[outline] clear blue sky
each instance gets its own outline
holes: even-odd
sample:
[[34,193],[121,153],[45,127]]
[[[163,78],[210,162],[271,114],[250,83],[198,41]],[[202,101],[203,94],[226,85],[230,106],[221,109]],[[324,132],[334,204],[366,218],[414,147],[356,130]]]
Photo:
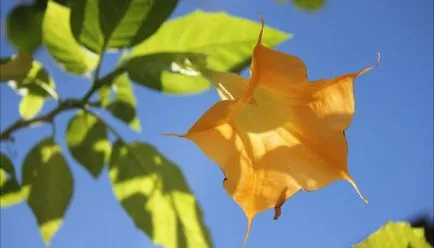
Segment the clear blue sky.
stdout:
[[[264,212],[255,219],[248,244],[248,248],[277,247],[324,247],[343,248],[357,242],[389,220],[408,220],[422,214],[433,217],[433,1],[379,0],[352,1],[332,0],[317,14],[307,14],[295,9],[290,4],[282,5],[273,0],[250,1],[230,0],[183,0],[172,16],[178,16],[198,8],[213,11],[226,11],[234,15],[258,21],[260,13],[264,16],[266,24],[294,34],[294,38],[279,46],[278,50],[299,56],[307,63],[309,79],[317,79],[354,71],[375,63],[376,53],[381,51],[382,61],[379,67],[358,79],[355,86],[356,102],[356,115],[347,133],[349,148],[348,169],[370,201],[366,207],[349,184],[341,181],[313,193],[301,192],[284,204],[282,217],[277,221],[272,221],[273,211]],[[222,188],[223,173],[190,141],[160,136],[162,132],[184,132],[210,106],[218,100],[215,90],[191,97],[170,97],[137,86],[143,132],[139,136],[125,127],[117,125],[128,140],[136,139],[153,143],[171,159],[181,167],[204,212],[206,223],[209,227],[215,247],[222,248],[240,247],[246,227],[245,215]],[[74,196],[62,227],[52,241],[52,247],[72,248],[81,247],[152,247],[148,238],[136,228],[113,195],[106,169],[97,182],[67,155],[75,180]],[[1,210],[1,248],[44,247],[36,223],[26,203]],[[65,97],[82,95],[89,85],[86,80],[66,75],[59,70],[44,50],[35,56],[44,63],[55,80],[60,94]],[[20,174],[21,163],[28,149],[51,132],[50,126],[46,125],[17,133],[15,146],[2,145],[1,150],[12,149],[18,154],[14,161]],[[18,118],[18,97],[7,85],[1,84],[1,130]],[[64,144],[63,135],[70,112],[57,118],[57,140]],[[1,0],[1,18],[3,22],[8,11],[17,1]],[[10,55],[14,52],[1,34],[1,56]],[[108,56],[107,64],[113,64],[116,56]],[[45,106],[44,112],[53,107],[52,103]]]

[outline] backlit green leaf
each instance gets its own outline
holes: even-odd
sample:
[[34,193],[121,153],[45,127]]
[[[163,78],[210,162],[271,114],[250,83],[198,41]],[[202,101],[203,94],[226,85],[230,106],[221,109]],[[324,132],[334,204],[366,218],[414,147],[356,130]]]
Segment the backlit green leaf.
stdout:
[[57,94],[55,90],[55,83],[51,78],[48,73],[39,62],[33,60],[31,69],[27,73],[23,80],[18,81],[14,81],[9,83],[10,86],[23,96],[20,102],[19,109],[19,113],[24,119],[28,119],[34,117],[43,107],[45,98],[52,97],[57,99]]
[[210,88],[210,84],[205,78],[201,77],[199,69],[206,67],[206,56],[202,54],[190,53],[180,53],[159,53],[134,57],[127,62],[126,61],[125,67],[131,79],[140,84],[159,91],[167,93],[182,94],[197,93]]
[[139,229],[143,231],[158,245],[169,248],[188,247],[194,248],[199,247],[204,248],[212,246],[207,228],[204,223],[200,209],[185,180],[180,169],[161,155],[155,148],[148,144],[138,143],[126,145],[118,141],[114,146],[112,155],[110,160],[109,175],[112,182],[113,189],[116,196]]
[[[223,12],[212,13],[200,11],[196,11],[184,16],[168,21],[162,25],[155,35],[133,48],[130,57],[156,56],[155,54],[169,54],[176,55],[177,59],[173,58],[171,59],[166,56],[162,56],[163,62],[155,61],[154,64],[162,63],[167,65],[171,68],[172,64],[166,62],[175,61],[173,69],[178,69],[180,54],[202,54],[205,58],[207,68],[219,71],[226,71],[239,72],[244,68],[250,64],[251,57],[253,49],[257,41],[260,28],[260,24],[249,20],[231,16]],[[151,85],[152,88],[173,93],[194,93],[205,89],[210,86],[200,74],[190,74],[190,78],[179,72],[175,73],[171,70],[165,70],[160,73],[155,70],[151,70],[152,75],[147,75],[139,77],[130,74],[132,80],[145,84],[150,81],[156,81],[154,78],[159,76],[159,86]],[[290,37],[290,35],[275,29],[266,27],[264,31],[263,43],[270,47],[277,45]],[[186,57],[185,63],[191,63],[190,68],[200,68],[204,66],[203,63],[204,59],[198,60],[192,60],[188,57]],[[195,82],[199,85],[190,91],[189,90]],[[143,66],[142,71],[149,70],[148,67]],[[194,63],[199,61],[199,65]],[[161,58],[155,57],[156,60]]]
[[128,125],[133,129],[137,131],[141,130],[140,120],[137,115],[136,106],[136,100],[132,86],[132,85],[128,78],[127,74],[124,73],[116,77],[112,86],[115,96],[113,101],[109,104],[108,109],[114,116],[122,121]]
[[8,207],[14,205],[23,201],[26,197],[17,181],[16,176],[15,170],[12,163],[6,155],[0,153],[0,207]]
[[76,39],[90,50],[100,54],[103,48],[114,49],[119,49],[133,46],[144,40],[153,34],[159,28],[161,24],[170,14],[174,9],[178,0],[77,0],[71,2],[72,11],[71,22],[72,31]]
[[[244,67],[249,64],[253,49],[257,41],[260,28],[260,23],[254,22],[243,18],[235,17],[223,12],[204,12],[199,10],[186,15],[166,22],[162,26],[154,36],[136,46],[132,51],[131,57],[142,56],[142,55],[166,52],[184,52],[204,54],[207,56],[207,67],[219,71],[229,71],[237,69],[241,66]],[[264,32],[263,43],[267,46],[272,47],[288,39],[290,35],[276,29],[265,27]]]
[[409,247],[418,248],[429,248],[431,247],[425,239],[424,232],[424,228],[414,228],[409,224],[405,222],[388,222],[382,227],[370,236],[365,240],[360,243],[353,246],[355,248],[382,248],[386,247],[395,248],[411,248]]
[[62,68],[71,73],[78,74],[84,74],[88,73],[94,69],[99,61],[98,56],[86,50],[79,45],[72,34],[69,22],[70,16],[70,9],[53,1],[49,1],[44,18],[43,25],[43,41],[47,49],[50,54]]
[[107,107],[110,103],[112,99],[112,93],[111,86],[105,86],[107,87],[103,87],[98,90],[98,94],[101,106],[103,107]]
[[98,177],[104,167],[104,165],[109,156],[111,147],[107,135],[107,131],[105,125],[94,116],[90,114],[81,111],[69,121],[66,137],[67,144],[73,157],[87,170],[91,173],[94,178]]
[[55,143],[52,139],[45,139],[32,148],[32,149],[26,157],[23,166],[23,190],[27,191],[28,197],[27,202],[36,218],[44,242],[48,245],[54,235],[58,230],[62,224],[64,215],[71,200],[73,192],[73,179],[70,170],[63,157],[60,146]]
[[44,97],[39,96],[41,95],[35,95],[30,93],[23,96],[19,104],[19,112],[21,116],[25,119],[29,119],[37,115],[42,108],[44,104]]

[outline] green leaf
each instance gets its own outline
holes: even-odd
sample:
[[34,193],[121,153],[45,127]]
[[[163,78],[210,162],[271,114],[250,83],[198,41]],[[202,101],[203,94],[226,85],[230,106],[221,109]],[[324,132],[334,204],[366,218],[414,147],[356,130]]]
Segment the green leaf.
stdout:
[[126,62],[125,67],[131,79],[140,84],[156,90],[168,93],[180,94],[193,93],[198,93],[210,87],[210,83],[206,79],[202,78],[199,69],[205,67],[206,63],[206,58],[204,54],[188,53],[183,53],[159,53],[148,55],[134,57]]
[[62,224],[64,215],[71,200],[73,192],[73,179],[70,170],[63,157],[60,146],[55,143],[52,139],[45,139],[32,148],[32,149],[26,157],[23,166],[23,188],[28,194],[27,202],[36,218],[44,242],[48,245],[54,235],[58,230]]
[[[52,0],[50,1],[53,1],[66,7],[67,7],[71,4],[69,3],[70,1],[70,0]],[[42,0],[45,1],[46,1],[46,0]],[[49,2],[50,0],[48,0]]]
[[81,111],[69,121],[66,137],[67,144],[70,150],[72,155],[94,178],[98,177],[104,167],[104,165],[108,158],[111,149],[111,145],[108,139],[105,125],[94,116],[90,114]]
[[[257,41],[261,25],[246,19],[235,17],[223,12],[204,12],[199,10],[189,14],[169,21],[162,25],[162,26],[154,36],[138,45],[132,50],[131,57],[141,56],[148,54],[167,52],[181,52],[205,54],[207,57],[207,65],[210,69],[222,71],[230,71],[241,65],[245,65],[250,59],[255,45]],[[264,32],[263,43],[267,46],[272,47],[288,39],[290,35],[276,29],[265,27]]]
[[0,187],[3,187],[8,180],[12,178],[15,179],[16,177],[15,169],[14,168],[12,164],[12,163],[7,156],[2,153],[0,153],[0,168],[2,172],[0,175]]
[[53,1],[49,1],[48,4],[43,22],[43,41],[50,55],[59,63],[62,68],[71,73],[78,74],[86,74],[93,70],[96,66],[99,60],[98,56],[86,50],[79,45],[72,34],[69,22],[70,16],[70,9]]
[[160,26],[165,19],[169,16],[176,6],[178,0],[80,0],[72,1],[71,25],[74,36],[78,41],[92,51],[100,54],[104,48],[113,49],[120,49],[134,46],[152,35]]
[[19,184],[17,181],[16,176],[15,170],[12,163],[6,155],[0,153],[0,207],[8,207],[19,203],[23,201],[26,197]]
[[103,87],[98,90],[98,94],[101,106],[103,107],[107,107],[110,103],[112,99],[112,90],[110,86],[105,86],[107,87]]
[[109,173],[115,195],[134,222],[136,226],[150,237],[155,244],[170,248],[183,247],[212,247],[211,241],[199,207],[184,178],[180,169],[161,155],[155,148],[148,144],[136,143],[126,145],[118,141],[114,146],[110,162]]
[[19,113],[24,119],[28,119],[34,117],[43,107],[45,98],[52,97],[57,99],[57,94],[55,90],[55,84],[47,72],[42,65],[43,64],[33,60],[31,69],[27,73],[23,80],[8,83],[10,86],[23,96],[20,102],[19,109]]
[[0,65],[8,63],[12,58],[13,57],[0,57]]
[[0,82],[6,82],[12,80],[19,81],[25,78],[25,77],[32,66],[32,58],[31,54],[23,52],[15,56],[9,57],[0,58]]
[[112,86],[115,96],[113,101],[108,105],[108,109],[114,116],[122,121],[128,125],[133,129],[139,132],[141,131],[141,127],[140,120],[137,115],[136,108],[136,100],[132,86],[128,78],[127,74],[124,73],[116,77]]
[[388,222],[382,227],[374,233],[365,240],[360,243],[353,246],[355,248],[374,248],[393,247],[400,248],[398,247],[406,248],[410,247],[419,248],[429,248],[431,247],[425,239],[424,234],[424,228],[414,228],[409,224],[405,222]]
[[326,3],[326,0],[292,0],[292,3],[298,8],[306,11],[313,12],[320,10]]
[[72,33],[74,37],[79,43],[83,45],[90,50],[100,55],[104,46],[104,37],[99,26],[99,18],[98,18],[100,14],[98,0],[77,0],[75,1],[71,1],[71,13],[70,24]]
[[44,98],[39,95],[29,93],[29,94],[23,96],[19,104],[19,112],[21,116],[25,119],[29,119],[37,115],[42,108],[44,104]]
[[[200,11],[196,11],[190,14],[168,21],[152,37],[133,48],[130,57],[135,58],[141,58],[145,56],[155,59],[151,64],[161,64],[173,69],[160,71],[161,66],[154,66],[159,70],[152,70],[153,66],[145,67],[136,66],[135,71],[130,74],[131,79],[140,83],[165,92],[176,93],[194,93],[204,90],[210,86],[199,73],[194,73],[189,76],[181,72],[173,73],[173,70],[184,66],[178,66],[184,54],[184,64],[190,63],[190,68],[200,69],[204,67],[204,60],[207,68],[224,72],[228,71],[239,72],[245,67],[249,65],[254,47],[257,41],[261,24],[252,21],[232,16],[223,12],[212,13]],[[276,29],[266,27],[264,31],[263,43],[270,47],[277,45],[291,36]],[[193,60],[189,55],[194,54],[202,54],[205,58]],[[142,69],[142,76],[138,77],[139,70]],[[171,62],[175,62],[174,69]],[[173,59],[168,55],[174,55]],[[160,77],[158,81],[154,78]]]
[[44,10],[34,5],[21,4],[17,5],[8,13],[6,23],[6,33],[9,41],[15,46],[17,50],[21,51],[25,51],[31,53],[35,51],[40,47],[42,40],[42,34],[41,27],[44,14]]

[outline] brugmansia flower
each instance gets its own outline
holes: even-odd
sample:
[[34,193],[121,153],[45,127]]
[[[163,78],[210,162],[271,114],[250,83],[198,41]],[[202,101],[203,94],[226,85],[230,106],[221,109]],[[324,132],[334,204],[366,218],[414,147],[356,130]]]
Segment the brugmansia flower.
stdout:
[[203,152],[219,165],[225,176],[223,185],[228,194],[242,207],[248,219],[248,228],[244,243],[247,239],[252,220],[257,213],[270,208],[275,208],[275,219],[279,218],[282,204],[299,190],[311,191],[319,189],[339,179],[344,179],[350,183],[365,202],[367,202],[349,173],[347,167],[347,145],[344,132],[351,122],[354,112],[353,80],[374,67],[368,67],[358,72],[344,75],[331,79],[308,82],[306,74],[306,66],[299,58],[273,50],[262,45],[263,21],[262,26],[252,59],[250,80],[234,74],[208,72],[208,76],[218,84],[218,92],[222,100],[213,106],[183,135],[171,134],[194,141]]

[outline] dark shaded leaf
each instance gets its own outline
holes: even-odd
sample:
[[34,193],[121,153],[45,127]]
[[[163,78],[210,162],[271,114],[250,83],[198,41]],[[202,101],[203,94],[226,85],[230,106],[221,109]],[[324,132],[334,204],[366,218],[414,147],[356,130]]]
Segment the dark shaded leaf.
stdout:
[[16,179],[16,175],[15,170],[12,163],[6,155],[0,153],[0,207],[6,207],[14,205],[24,200],[26,196],[25,195]]
[[128,78],[127,74],[124,73],[115,78],[112,86],[115,96],[113,101],[109,103],[108,109],[114,116],[122,121],[128,125],[133,129],[137,131],[141,131],[141,127],[140,120],[137,115],[136,108],[136,100],[132,86]]
[[144,40],[153,34],[176,7],[177,0],[79,0],[70,2],[72,7],[71,25],[74,36],[79,42],[91,50],[97,53],[101,53],[103,48],[114,49],[119,49],[133,46]]
[[66,137],[67,144],[70,150],[72,155],[85,169],[91,173],[94,178],[98,177],[104,167],[104,165],[108,158],[111,149],[111,145],[108,139],[105,125],[94,116],[90,114],[81,111],[69,121]]
[[36,218],[44,242],[48,245],[54,235],[58,230],[62,224],[64,215],[71,200],[73,192],[73,179],[70,170],[63,157],[60,146],[55,143],[52,139],[45,139],[32,148],[30,152],[25,158],[23,166],[23,188],[28,194],[27,202]]
[[165,158],[151,145],[140,143],[135,143],[128,145],[118,142],[114,146],[110,162],[109,173],[115,195],[135,223],[137,227],[143,231],[152,239],[154,243],[162,246],[174,248],[179,247],[212,247],[211,242],[207,228],[204,223],[200,209],[185,180],[179,168]]
[[69,4],[70,0],[47,0],[49,1],[53,1],[66,7],[68,7],[70,3]]
[[434,219],[433,219],[428,215],[424,215],[426,216],[421,215],[416,218],[412,220],[411,220],[410,224],[411,224],[413,228],[424,228],[425,238],[430,245],[433,246],[434,246]]
[[37,50],[40,46],[42,41],[42,22],[44,14],[44,10],[34,5],[21,4],[15,6],[8,14],[6,22],[6,33],[9,41],[15,46],[17,50],[25,52],[32,53]]
[[147,87],[160,91],[168,93],[181,94],[195,93],[200,92],[210,87],[210,83],[201,76],[200,68],[204,68],[206,65],[206,59],[205,55],[194,53],[157,53],[153,54],[135,57],[126,62],[125,67],[131,79],[136,82]]
[[293,4],[297,7],[303,10],[313,12],[317,11],[323,7],[326,3],[326,0],[292,0]]

